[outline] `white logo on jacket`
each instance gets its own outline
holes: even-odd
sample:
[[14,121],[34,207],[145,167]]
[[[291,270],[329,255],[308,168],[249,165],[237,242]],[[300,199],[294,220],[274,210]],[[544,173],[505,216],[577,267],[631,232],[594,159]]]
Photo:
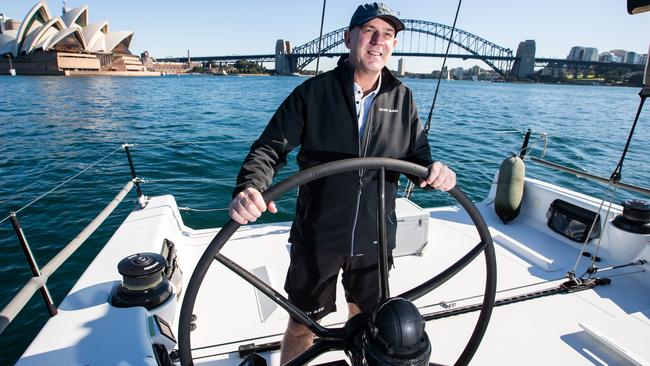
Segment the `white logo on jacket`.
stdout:
[[379,107],[379,112],[396,113],[400,111],[398,109],[394,109]]

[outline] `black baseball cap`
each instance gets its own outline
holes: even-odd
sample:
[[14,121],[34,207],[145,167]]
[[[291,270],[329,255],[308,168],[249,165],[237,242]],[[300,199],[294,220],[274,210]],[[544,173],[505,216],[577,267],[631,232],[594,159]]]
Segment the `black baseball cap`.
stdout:
[[349,29],[353,27],[362,25],[375,18],[380,18],[392,24],[396,32],[402,31],[405,27],[403,23],[395,14],[392,10],[382,3],[373,2],[375,3],[361,5],[357,8],[352,17],[350,22]]

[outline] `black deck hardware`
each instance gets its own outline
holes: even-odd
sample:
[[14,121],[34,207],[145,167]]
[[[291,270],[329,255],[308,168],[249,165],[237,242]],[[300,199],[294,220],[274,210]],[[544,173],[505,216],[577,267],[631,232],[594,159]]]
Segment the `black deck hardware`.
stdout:
[[244,358],[252,354],[256,353],[272,351],[279,350],[281,347],[281,341],[272,342],[256,345],[255,343],[251,343],[239,346],[238,351],[240,358]]
[[[538,291],[531,292],[502,299],[496,300],[494,306],[496,307],[535,299],[560,294],[567,294],[591,289],[598,286],[611,284],[611,279],[607,278],[592,278],[590,279],[576,281],[572,280],[565,282],[555,287]],[[482,306],[481,304],[475,304],[432,313],[423,314],[423,318],[427,321],[449,317],[468,313],[480,310]]]
[[238,365],[241,366],[267,366],[267,363],[265,359],[258,354],[257,353],[253,353],[249,355]]

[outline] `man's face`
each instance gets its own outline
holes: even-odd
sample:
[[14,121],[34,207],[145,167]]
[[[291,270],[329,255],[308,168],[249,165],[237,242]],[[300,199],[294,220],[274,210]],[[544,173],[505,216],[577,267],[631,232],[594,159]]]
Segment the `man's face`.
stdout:
[[346,47],[350,50],[350,61],[357,71],[375,73],[381,71],[388,61],[397,42],[395,29],[391,24],[379,18],[375,18],[360,26],[355,26],[344,34]]

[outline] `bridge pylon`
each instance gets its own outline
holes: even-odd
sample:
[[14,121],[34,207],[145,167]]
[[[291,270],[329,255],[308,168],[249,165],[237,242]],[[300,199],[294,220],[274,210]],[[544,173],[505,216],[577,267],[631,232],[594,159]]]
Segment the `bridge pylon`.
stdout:
[[290,41],[286,41],[282,39],[276,40],[275,59],[275,66],[277,75],[290,75],[297,72],[297,58],[293,54]]
[[536,49],[536,45],[534,40],[525,40],[527,41],[520,42],[516,54],[516,58],[510,75],[518,79],[524,79],[529,77],[534,74],[535,59]]

